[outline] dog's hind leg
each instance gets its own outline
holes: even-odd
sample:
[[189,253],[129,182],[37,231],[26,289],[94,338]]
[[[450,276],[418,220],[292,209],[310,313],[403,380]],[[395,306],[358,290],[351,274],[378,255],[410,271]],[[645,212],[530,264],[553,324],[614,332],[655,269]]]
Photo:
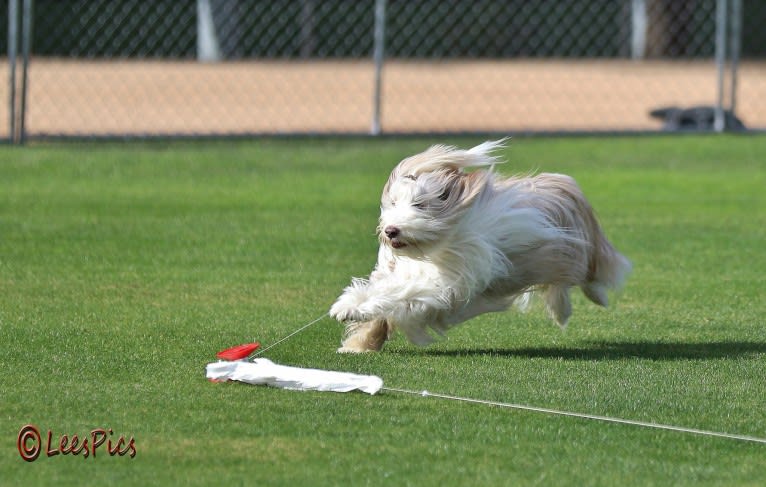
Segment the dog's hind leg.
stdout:
[[359,353],[371,351],[380,351],[386,341],[390,336],[392,331],[387,321],[383,319],[377,319],[371,321],[349,324],[346,329],[346,334],[341,346],[337,351],[339,353]]
[[608,305],[607,287],[603,284],[597,281],[591,281],[582,285],[581,288],[586,297],[595,303],[606,308]]
[[550,316],[562,327],[565,327],[572,312],[572,308],[569,293],[569,286],[551,285],[545,289],[543,297]]
[[608,290],[613,289],[619,289],[631,271],[632,266],[629,260],[615,249],[599,229],[594,239],[597,243],[593,247],[589,268],[589,272],[585,282],[580,284],[582,290],[588,299],[599,305],[607,307],[608,303]]

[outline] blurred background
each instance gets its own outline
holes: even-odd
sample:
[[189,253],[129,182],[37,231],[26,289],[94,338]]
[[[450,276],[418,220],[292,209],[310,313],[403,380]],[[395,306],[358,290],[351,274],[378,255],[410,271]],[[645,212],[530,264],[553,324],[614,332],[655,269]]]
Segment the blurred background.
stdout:
[[334,134],[606,132],[765,130],[766,122],[766,2],[752,0],[104,0],[10,0],[0,14],[0,37],[6,57],[0,94],[5,115],[0,118],[0,138],[12,141],[57,137],[126,137],[291,134]]

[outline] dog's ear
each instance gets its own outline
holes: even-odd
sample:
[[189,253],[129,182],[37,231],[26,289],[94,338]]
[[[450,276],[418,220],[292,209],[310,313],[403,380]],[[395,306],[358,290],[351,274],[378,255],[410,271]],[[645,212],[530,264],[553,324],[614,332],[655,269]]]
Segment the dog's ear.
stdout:
[[460,183],[462,187],[462,195],[461,200],[466,204],[471,203],[481,192],[486,186],[490,174],[485,170],[480,170],[469,173],[461,173]]
[[453,170],[446,173],[446,175],[443,186],[443,191],[439,196],[445,211],[450,213],[459,212],[469,207],[486,186],[487,181],[489,177],[489,173],[483,170],[466,173],[457,170]]
[[439,145],[432,146],[425,151],[402,160],[395,170],[398,174],[415,176],[425,173],[446,170],[462,172],[466,168],[490,166],[502,162],[491,153],[503,147],[506,139],[495,141],[489,141],[467,150],[462,150],[451,146]]

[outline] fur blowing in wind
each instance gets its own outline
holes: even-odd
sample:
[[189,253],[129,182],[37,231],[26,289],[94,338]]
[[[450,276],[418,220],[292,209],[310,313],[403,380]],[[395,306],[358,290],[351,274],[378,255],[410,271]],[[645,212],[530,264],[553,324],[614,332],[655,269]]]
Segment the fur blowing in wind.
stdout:
[[379,350],[395,330],[400,330],[414,344],[425,345],[433,341],[433,332],[441,336],[451,327],[484,313],[504,311],[515,302],[525,302],[533,293],[541,296],[551,317],[563,328],[571,316],[570,289],[576,286],[595,304],[608,306],[607,290],[619,288],[632,268],[629,261],[615,249],[605,236],[590,205],[574,180],[566,175],[545,173],[522,177],[501,177],[492,168],[500,161],[492,153],[503,146],[503,140],[486,142],[468,150],[438,145],[403,160],[394,168],[383,189],[378,234],[380,242],[377,265],[367,279],[355,278],[333,305],[329,314],[348,325],[340,352]]

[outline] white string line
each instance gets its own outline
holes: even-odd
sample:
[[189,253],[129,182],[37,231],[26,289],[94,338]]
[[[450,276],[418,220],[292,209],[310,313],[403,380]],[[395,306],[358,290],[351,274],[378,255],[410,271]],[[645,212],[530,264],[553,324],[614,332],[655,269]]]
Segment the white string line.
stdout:
[[734,434],[655,423],[588,414],[531,406],[468,398],[430,392],[425,390],[418,391],[388,387],[382,387],[382,390],[401,393],[459,401],[535,412],[615,423],[665,430],[745,441],[766,444],[766,438],[761,438],[745,435]]
[[325,313],[314,320],[305,325],[288,335],[274,343],[258,351],[249,357],[256,357],[262,354],[268,350],[276,346],[285,341],[309,327],[315,324],[320,321],[324,318],[329,315],[329,312]]
[[[745,435],[734,434],[670,425],[589,414],[566,411],[540,407],[462,397],[430,392],[426,390],[418,391],[389,387],[382,387],[382,390],[386,391],[444,399],[463,402],[536,412],[548,414],[622,424],[663,430],[680,432],[715,437],[766,444],[766,438],[761,438]],[[249,357],[256,357],[298,334],[328,316],[329,312],[322,315],[274,343],[254,353]]]

